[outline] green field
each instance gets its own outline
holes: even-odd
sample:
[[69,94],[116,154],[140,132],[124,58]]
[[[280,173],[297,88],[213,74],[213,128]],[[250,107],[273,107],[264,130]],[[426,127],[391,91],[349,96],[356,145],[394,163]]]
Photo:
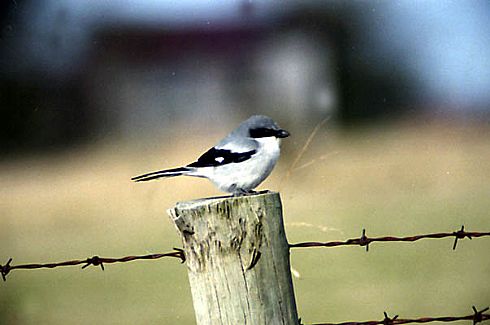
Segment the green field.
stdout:
[[[280,190],[282,197],[288,238],[290,242],[317,240],[324,241],[358,237],[364,227],[370,236],[413,234],[457,230],[463,223],[467,230],[490,231],[490,126],[423,123],[419,121],[343,133],[332,128],[318,134],[297,167],[288,178],[282,178],[309,134],[296,134],[284,143],[285,154],[273,174],[261,189]],[[203,179],[179,178],[141,184],[130,183],[129,177],[157,168],[177,166],[191,160],[224,134],[183,138],[181,134],[173,133],[174,141],[167,141],[168,135],[137,141],[106,141],[67,152],[5,160],[0,163],[0,264],[13,257],[13,264],[59,261],[96,255],[113,257],[168,251],[181,245],[165,211],[176,202],[221,194]],[[300,274],[294,280],[299,313],[304,323],[381,319],[383,311],[403,317],[457,315],[470,314],[472,304],[480,308],[490,305],[490,238],[460,241],[457,251],[451,251],[453,239],[426,240],[415,243],[373,243],[368,253],[361,247],[301,249],[292,251],[292,266]],[[50,270],[15,270],[8,277],[8,281],[0,284],[0,324],[194,324],[194,318],[185,265],[181,265],[176,258],[107,265],[104,272],[94,266],[83,270],[73,267]]]

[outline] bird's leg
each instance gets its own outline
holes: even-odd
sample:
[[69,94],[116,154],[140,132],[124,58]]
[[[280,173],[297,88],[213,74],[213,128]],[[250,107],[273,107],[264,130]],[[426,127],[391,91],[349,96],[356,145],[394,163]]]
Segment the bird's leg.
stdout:
[[235,188],[232,195],[235,197],[244,196],[248,193],[247,192],[240,188],[236,188],[236,190]]

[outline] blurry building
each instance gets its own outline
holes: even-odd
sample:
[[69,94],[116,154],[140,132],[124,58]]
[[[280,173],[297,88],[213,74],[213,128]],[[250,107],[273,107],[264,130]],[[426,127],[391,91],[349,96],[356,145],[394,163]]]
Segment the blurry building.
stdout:
[[[490,30],[490,24],[478,10],[489,6],[479,1],[468,2],[468,12],[461,10],[462,4],[439,2],[423,5],[423,11],[436,13],[441,10],[449,15],[437,20],[421,13],[420,8],[402,0],[395,2],[289,1],[280,2],[237,0],[221,2],[215,6],[191,0],[172,2],[126,0],[106,2],[93,0],[85,1],[8,1],[3,10],[0,59],[0,97],[3,114],[0,139],[3,152],[20,148],[56,146],[113,134],[129,136],[151,134],[181,121],[198,121],[207,126],[238,120],[254,113],[271,114],[301,125],[312,123],[327,115],[332,115],[345,124],[360,121],[370,121],[444,106],[449,111],[455,106],[460,111],[488,111],[489,96],[483,90],[490,82],[490,74],[483,75],[486,68],[490,69],[489,47],[475,29],[461,27],[446,35],[440,31],[441,26],[474,19],[464,26],[480,26],[485,30]],[[467,51],[455,50],[454,37],[481,41],[477,47],[458,43]],[[442,45],[444,56],[431,57]],[[463,63],[470,57],[479,59],[468,63],[468,74]],[[443,76],[452,76],[452,84],[447,85]],[[410,31],[415,30],[428,39],[421,39]],[[398,18],[406,14],[412,18],[410,22]],[[459,91],[458,77],[467,92]],[[431,26],[428,21],[437,21],[439,25]],[[454,57],[453,50],[463,57]]]
[[205,12],[194,16],[191,10],[180,14],[180,20],[163,11],[160,18],[141,6],[127,12],[114,10],[106,4],[104,9],[96,2],[85,3],[46,1],[43,6],[38,2],[28,1],[9,9],[17,13],[14,20],[8,22],[14,31],[5,37],[2,56],[7,63],[2,76],[1,94],[12,131],[1,138],[10,147],[72,143],[77,139],[109,134],[128,135],[139,135],[170,126],[182,120],[221,123],[242,118],[252,114],[269,114],[300,122],[314,121],[317,117],[332,113],[337,104],[337,80],[333,72],[335,59],[330,33],[323,24],[313,29],[295,20],[296,14],[288,10],[277,13],[268,6],[245,1],[237,1],[216,14]]
[[258,24],[244,24],[237,26],[227,26],[200,28],[167,29],[139,28],[135,26],[124,26],[101,30],[96,34],[97,50],[93,52],[85,80],[87,94],[94,108],[100,110],[100,114],[110,113],[103,120],[115,123],[120,130],[131,133],[143,130],[168,126],[182,119],[221,123],[236,119],[236,115],[264,114],[281,115],[283,119],[307,122],[332,112],[336,105],[336,82],[333,71],[333,59],[328,30],[317,30],[314,34],[301,26]]

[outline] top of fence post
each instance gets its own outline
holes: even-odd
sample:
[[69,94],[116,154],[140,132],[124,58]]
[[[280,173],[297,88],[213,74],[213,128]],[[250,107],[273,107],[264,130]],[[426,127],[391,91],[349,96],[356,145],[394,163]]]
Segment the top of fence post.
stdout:
[[168,211],[182,239],[185,253],[197,324],[299,324],[298,320],[289,262],[289,249],[284,230],[280,197],[278,193],[268,192],[236,197],[219,197],[179,203]]

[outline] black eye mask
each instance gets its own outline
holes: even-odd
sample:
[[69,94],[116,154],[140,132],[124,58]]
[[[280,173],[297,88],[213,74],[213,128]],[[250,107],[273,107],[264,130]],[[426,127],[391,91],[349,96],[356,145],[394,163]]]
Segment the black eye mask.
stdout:
[[260,128],[254,128],[256,129],[252,129],[248,132],[250,133],[250,137],[255,138],[271,137],[284,138],[289,136],[290,135],[287,131],[280,129]]

